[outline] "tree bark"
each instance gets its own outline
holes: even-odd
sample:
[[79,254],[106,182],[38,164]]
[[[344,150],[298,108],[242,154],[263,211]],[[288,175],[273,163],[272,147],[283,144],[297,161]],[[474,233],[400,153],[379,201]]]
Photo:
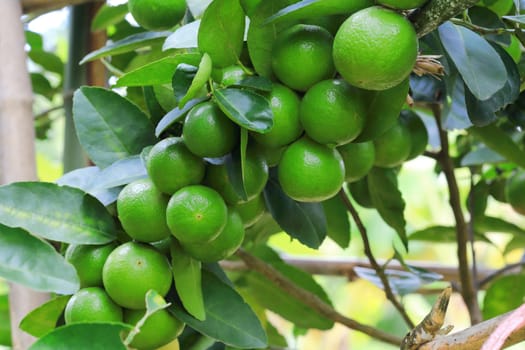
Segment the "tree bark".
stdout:
[[[27,56],[24,49],[25,41],[24,29],[21,21],[22,9],[18,0],[0,0],[0,34],[0,87],[0,184],[5,184],[17,181],[37,180],[35,159],[34,140],[34,126],[32,108],[32,89],[26,65]],[[18,326],[22,318],[31,310],[38,306],[48,298],[47,294],[36,292],[16,284],[10,284],[9,298],[13,346],[14,349],[27,349],[34,340],[31,336],[21,331]]]

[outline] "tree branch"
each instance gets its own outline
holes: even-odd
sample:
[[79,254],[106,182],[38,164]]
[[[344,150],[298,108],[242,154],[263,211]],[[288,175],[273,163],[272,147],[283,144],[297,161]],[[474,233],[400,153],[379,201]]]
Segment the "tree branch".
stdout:
[[354,330],[361,332],[381,341],[398,346],[401,344],[402,339],[384,332],[380,330],[360,323],[341,314],[314,294],[297,286],[286,277],[274,268],[258,258],[248,253],[241,248],[236,253],[244,262],[248,267],[266,277],[285,292],[298,299],[327,318],[332,320]]
[[419,38],[429,33],[435,29],[441,24],[465,10],[475,5],[479,0],[430,0],[426,5],[410,14],[409,18],[413,23]]
[[366,228],[361,220],[359,215],[342,188],[339,194],[340,194],[358,229],[362,238],[364,246],[364,252],[373,268],[376,272],[382,283],[385,294],[388,299],[398,311],[411,330],[415,325],[410,318],[403,306],[398,300],[392,290],[388,278],[384,272],[383,267],[379,265],[372,252]]
[[448,135],[442,128],[441,117],[441,106],[437,104],[433,104],[432,109],[438,127],[441,146],[441,150],[439,154],[438,161],[446,178],[449,191],[449,202],[455,219],[456,225],[457,254],[458,258],[460,279],[461,281],[461,293],[465,303],[469,311],[470,319],[473,324],[478,323],[482,320],[481,314],[477,299],[476,287],[471,272],[467,253],[469,240],[468,228],[461,206],[461,200],[457,180],[454,171],[454,166],[450,157]]
[[[443,336],[438,337],[431,341],[420,346],[417,350],[450,350],[473,349],[480,349],[489,336],[496,330],[497,326],[505,320],[513,311],[510,312],[477,324],[471,327],[461,331]],[[525,340],[525,327],[515,330],[505,342],[504,347],[507,347],[522,341]]]

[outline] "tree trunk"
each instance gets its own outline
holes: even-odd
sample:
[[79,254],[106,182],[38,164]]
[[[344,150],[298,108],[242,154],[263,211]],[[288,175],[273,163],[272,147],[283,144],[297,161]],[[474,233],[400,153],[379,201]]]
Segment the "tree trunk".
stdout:
[[[0,7],[0,148],[0,184],[5,184],[17,181],[37,180],[35,159],[34,140],[34,126],[32,108],[32,90],[26,64],[24,28],[20,19],[22,14],[20,2],[16,0],[0,0]],[[14,349],[27,349],[34,340],[31,336],[19,330],[18,326],[22,318],[31,310],[38,306],[48,298],[48,294],[38,293],[16,284],[10,284],[10,309],[13,346]]]

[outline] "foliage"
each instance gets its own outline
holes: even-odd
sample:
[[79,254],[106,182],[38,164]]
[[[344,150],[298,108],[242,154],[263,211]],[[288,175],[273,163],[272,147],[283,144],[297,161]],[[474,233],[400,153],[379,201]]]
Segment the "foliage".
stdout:
[[[75,270],[54,248],[68,244],[101,244],[125,240],[113,206],[123,186],[148,175],[144,166],[150,147],[164,137],[181,136],[183,120],[190,110],[206,100],[216,105],[230,121],[241,128],[239,146],[222,158],[204,159],[210,164],[225,164],[234,193],[246,199],[246,155],[253,142],[252,133],[268,133],[274,125],[272,105],[267,96],[275,79],[271,66],[271,48],[277,33],[299,21],[348,14],[371,5],[370,1],[356,1],[351,8],[317,1],[267,0],[260,1],[216,0],[211,2],[192,0],[183,22],[171,31],[149,32],[126,21],[127,7],[104,5],[92,23],[92,30],[106,30],[110,40],[107,45],[83,57],[81,65],[102,58],[113,75],[114,86],[107,88],[83,86],[74,93],[74,119],[79,141],[93,165],[67,173],[56,183],[22,182],[0,186],[0,276],[37,290],[55,292],[58,296],[29,314],[20,325],[23,330],[40,338],[31,349],[79,348],[96,338],[92,346],[125,349],[120,333],[131,329],[131,325],[94,323],[64,325],[60,316],[69,296],[80,288]],[[404,215],[408,206],[398,185],[399,168],[374,168],[360,182],[344,186],[336,197],[316,204],[295,201],[283,191],[273,168],[263,192],[267,211],[254,226],[247,228],[243,248],[298,287],[310,293],[319,305],[331,307],[331,299],[311,275],[290,265],[266,244],[273,234],[283,232],[304,245],[316,249],[329,239],[344,249],[351,245],[350,232],[355,225],[365,241],[365,250],[370,250],[366,231],[355,208],[367,203],[397,235],[394,242],[384,242],[388,246],[401,244],[393,259],[399,260],[406,271],[396,271],[378,265],[371,251],[366,251],[373,269],[356,269],[357,275],[384,289],[395,306],[398,295],[405,295],[442,278],[438,275],[406,265],[402,260],[414,242],[457,243],[465,255],[469,239],[492,245],[490,233],[512,237],[501,254],[524,248],[525,232],[519,223],[487,214],[487,202],[507,200],[500,188],[507,178],[525,168],[525,154],[522,131],[525,126],[525,96],[522,92],[523,68],[520,52],[509,52],[512,40],[525,41],[520,29],[524,23],[517,0],[511,14],[501,17],[487,8],[475,6],[418,40],[421,53],[435,58],[418,64],[432,74],[410,75],[411,104],[402,107],[414,112],[424,121],[431,140],[424,155],[436,161],[436,175],[445,174],[456,224],[430,225],[416,231]],[[165,296],[167,303],[148,309],[147,317],[161,307],[188,325],[180,340],[182,346],[209,341],[210,348],[265,348],[285,345],[263,310],[270,310],[293,323],[299,329],[330,329],[337,320],[293,295],[258,270],[226,274],[220,264],[204,264],[188,255],[176,242],[168,250],[176,286]],[[41,35],[28,31],[26,35],[29,59],[43,69],[31,74],[34,93],[52,102],[63,85],[63,64],[57,56],[44,50]],[[509,294],[504,287],[522,279],[519,275],[494,280],[487,293],[483,315],[491,318],[520,304],[524,291]],[[460,198],[455,170],[468,169],[471,185],[466,199]],[[371,115],[376,113],[374,103],[386,95],[363,91]],[[224,67],[239,67],[240,78],[226,82],[222,76]],[[444,67],[444,77],[440,75],[435,56]],[[45,134],[41,124],[36,134]],[[469,266],[458,266],[461,271],[469,270]]]

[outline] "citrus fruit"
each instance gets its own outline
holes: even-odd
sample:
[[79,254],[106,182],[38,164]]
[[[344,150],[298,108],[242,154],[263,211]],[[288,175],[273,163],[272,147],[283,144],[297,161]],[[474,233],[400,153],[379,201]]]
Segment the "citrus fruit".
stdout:
[[513,58],[514,62],[519,63],[521,59],[522,54],[522,50],[520,41],[515,36],[511,36],[511,41],[509,46],[505,47],[504,48],[511,57]]
[[325,29],[319,26],[314,25],[296,24],[284,30],[278,34],[272,48],[272,69],[277,78],[287,86],[299,91],[305,91],[317,82],[333,77],[335,73],[334,63],[332,57],[332,48],[333,36]]
[[169,198],[164,195],[148,178],[135,181],[125,186],[119,194],[117,200],[117,207],[118,217],[124,229],[129,236],[136,240],[144,242],[151,242],[160,240],[169,236],[170,232],[166,222],[166,209]]
[[518,171],[510,177],[507,181],[505,188],[505,194],[507,201],[517,213],[525,215],[525,195],[524,197],[525,189],[525,171]]
[[495,13],[500,17],[505,15],[509,13],[509,12],[512,8],[513,4],[513,0],[481,0],[477,5],[483,6],[488,8]]
[[[248,148],[246,155],[244,169],[244,187],[246,194],[246,200],[251,200],[261,193],[265,186],[268,179],[268,167],[264,158],[256,149]],[[217,191],[224,199],[228,204],[233,205],[244,201],[236,191],[229,177],[226,164],[214,165],[210,164],[207,168],[206,177],[204,183]]]
[[[185,324],[173,316],[166,309],[161,309],[149,316],[140,328],[140,332],[136,334],[130,345],[134,348],[142,350],[151,349],[155,349],[169,343],[178,337],[182,332],[185,326]],[[134,310],[124,309],[124,322],[131,325],[136,325],[145,314],[147,310]]]
[[418,8],[422,6],[424,4],[430,0],[377,0],[377,3],[394,9],[404,10]]
[[242,219],[238,212],[233,209],[229,209],[228,214],[227,222],[225,226],[221,231],[218,236],[209,242],[202,244],[182,244],[183,249],[194,258],[203,262],[215,262],[226,258],[232,255],[241,245],[243,241],[245,233]]
[[257,149],[266,161],[266,162],[269,167],[273,167],[277,166],[281,158],[284,151],[287,147],[288,146],[284,146],[275,148],[267,147],[260,145],[258,145]]
[[145,307],[145,296],[148,290],[153,289],[161,295],[165,296],[171,287],[172,279],[171,269],[166,257],[151,246],[145,244],[133,242],[129,242],[121,245],[114,250],[108,257],[103,268],[103,283],[106,290],[110,297],[119,305],[126,308],[135,309],[141,309]]
[[169,343],[157,348],[156,350],[180,350],[180,345],[178,339],[175,339],[170,342]]
[[66,250],[65,255],[65,259],[75,267],[80,281],[80,287],[82,288],[103,285],[102,278],[102,272],[103,266],[108,256],[117,246],[114,242],[106,245],[70,245]]
[[290,145],[284,152],[278,167],[278,178],[284,192],[290,197],[295,200],[303,202],[319,202],[332,197],[338,192],[344,181],[345,171],[343,161],[338,151],[325,145],[320,144],[312,140],[307,137],[303,137]]
[[422,154],[425,150],[428,143],[428,133],[424,123],[419,116],[415,113],[409,110],[404,110],[400,116],[400,122],[404,124],[408,130],[410,134],[410,139],[411,143],[410,152],[407,160],[412,159]]
[[373,141],[375,149],[375,158],[374,165],[380,167],[384,167],[388,168],[395,167],[402,164],[406,160],[407,160],[410,154],[412,145],[410,133],[408,129],[405,125],[398,123],[386,132]]
[[354,182],[365,176],[373,168],[375,157],[375,148],[372,141],[368,141],[361,143],[349,143],[337,148],[343,159],[345,166],[345,182]]
[[300,121],[304,128],[306,133],[310,138],[319,143],[331,145],[338,145],[348,143],[357,137],[362,130],[364,122],[364,107],[358,94],[343,80],[324,80],[314,85],[307,91],[302,100],[300,106]]
[[183,137],[186,145],[191,152],[200,157],[207,157],[211,158],[224,156],[232,150],[237,143],[238,139],[239,130],[238,126],[228,119],[228,117],[212,102],[208,101],[197,105],[191,109],[186,117],[183,129]]
[[239,83],[241,81],[248,76],[243,68],[234,64],[233,66],[229,66],[221,69],[221,68],[217,69],[217,68],[212,71],[212,77],[215,81],[220,83],[222,85],[227,86]]
[[355,88],[360,94],[362,102],[365,107],[365,123],[362,131],[354,141],[361,142],[372,140],[383,133],[396,124],[400,113],[404,104],[405,104],[409,89],[409,80],[405,79],[403,82],[389,89],[380,91],[374,91]]
[[204,176],[205,168],[204,161],[200,158],[191,153],[185,145],[183,139],[179,137],[170,137],[162,140],[153,146],[148,155],[146,165],[148,174],[155,186],[163,193],[172,194],[179,189],[187,185],[200,183]]
[[78,290],[69,300],[64,311],[64,316],[66,324],[81,322],[97,321],[102,322],[121,322],[123,317],[121,307],[114,302],[102,288],[98,287],[89,287]]
[[185,15],[186,8],[186,4],[185,0],[128,0],[128,6],[129,10],[136,22],[146,29],[156,31],[169,29],[179,23]]
[[173,235],[182,243],[203,243],[208,242],[215,238],[225,226],[227,221],[227,207],[223,199],[218,192],[211,188],[201,185],[191,185],[183,188],[175,193],[170,199],[167,210],[167,219],[168,225]]
[[403,16],[393,11],[380,7],[369,7],[353,14],[341,25],[334,39],[333,48],[333,59],[337,70],[347,82],[360,88],[371,90],[384,90],[399,84],[408,77],[414,66],[418,52],[418,41],[416,33],[411,23]]
[[372,202],[368,186],[368,182],[367,177],[364,177],[359,180],[351,183],[349,183],[348,187],[351,195],[354,200],[358,204],[362,207],[367,208],[373,208],[374,206]]
[[260,194],[252,199],[248,201],[237,204],[234,208],[239,214],[243,222],[245,228],[249,227],[256,223],[260,219],[264,213],[266,209],[264,198],[262,194]]
[[302,134],[302,128],[299,119],[299,110],[300,100],[296,93],[287,87],[280,84],[273,84],[272,91],[268,97],[273,115],[273,127],[269,132],[264,134],[256,133],[252,134],[255,140],[262,145],[271,148],[278,148],[286,145],[297,139]]

